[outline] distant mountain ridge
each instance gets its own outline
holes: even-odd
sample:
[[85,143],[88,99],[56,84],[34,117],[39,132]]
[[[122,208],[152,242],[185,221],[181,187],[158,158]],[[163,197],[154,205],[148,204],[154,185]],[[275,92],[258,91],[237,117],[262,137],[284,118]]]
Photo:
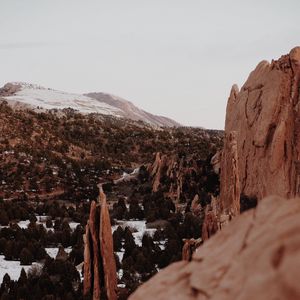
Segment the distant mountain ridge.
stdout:
[[166,117],[154,115],[137,107],[131,102],[113,95],[105,93],[95,93],[79,94],[63,92],[33,84],[21,82],[12,82],[4,85],[4,87],[0,88],[0,97],[16,105],[23,105],[27,107],[35,109],[39,108],[48,109],[58,109],[71,108],[85,114],[92,113],[97,113],[107,115],[111,115],[117,117],[130,119],[136,121],[140,120],[153,126],[167,126],[165,127],[181,126],[178,122]]

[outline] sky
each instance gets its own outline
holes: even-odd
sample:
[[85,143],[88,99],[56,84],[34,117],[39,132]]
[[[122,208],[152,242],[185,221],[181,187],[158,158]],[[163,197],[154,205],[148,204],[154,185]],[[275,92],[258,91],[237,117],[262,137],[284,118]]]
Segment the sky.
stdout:
[[239,0],[213,1],[191,0],[54,0],[0,0],[0,85],[13,81],[21,81],[38,84],[47,87],[74,93],[99,92],[110,93],[131,101],[136,105],[152,113],[170,117],[185,125],[219,129],[224,129],[226,105],[231,87],[236,82],[240,87],[250,73],[261,60],[271,60],[289,52],[292,48],[300,44],[300,0],[255,0],[247,1]]

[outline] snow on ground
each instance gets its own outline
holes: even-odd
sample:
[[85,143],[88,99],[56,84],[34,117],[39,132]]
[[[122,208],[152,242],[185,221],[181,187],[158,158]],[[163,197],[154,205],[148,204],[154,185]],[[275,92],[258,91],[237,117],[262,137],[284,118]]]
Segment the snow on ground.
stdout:
[[118,278],[121,279],[122,278],[124,271],[123,273],[123,269],[121,269],[117,272],[118,274]]
[[20,221],[17,223],[19,227],[23,229],[27,229],[29,224],[30,224],[30,221],[28,220],[24,220],[26,221]]
[[83,113],[99,113],[109,115],[121,116],[122,111],[119,109],[110,105],[90,97],[78,94],[69,93],[45,88],[35,85],[23,83],[13,83],[21,85],[21,90],[14,95],[6,97],[4,97],[8,100],[12,100],[31,105],[35,107],[41,107],[45,109],[55,109],[72,108],[79,111]]
[[129,174],[125,172],[123,172],[123,174],[119,179],[115,180],[114,179],[114,184],[117,184],[121,182],[127,182],[132,180],[133,179],[138,178],[136,177],[140,174],[139,173],[140,168],[137,168],[135,169]]
[[119,259],[119,262],[122,262],[124,254],[124,250],[122,251],[115,252],[117,255]]
[[[57,247],[48,247],[46,248],[45,249],[45,250],[50,257],[54,259],[55,259],[59,250],[59,248]],[[72,247],[69,247],[64,249],[67,254],[68,252],[68,254],[72,251]]]
[[[53,228],[47,228],[46,225],[46,221],[50,218],[52,217],[48,216],[36,216],[37,219],[36,224],[39,225],[43,225],[46,230],[48,231],[52,230],[53,232]],[[30,221],[28,220],[23,220],[25,221],[20,221],[16,224],[18,224],[20,228],[26,229],[30,223]],[[80,223],[71,221],[70,223],[69,221],[69,225],[72,231],[74,231],[79,224],[80,226]],[[53,224],[54,226],[54,222],[52,222]]]
[[165,250],[167,240],[162,240],[160,241],[154,241],[155,244],[159,246],[161,250]]
[[32,265],[28,266],[22,266],[20,265],[20,261],[8,261],[4,259],[4,255],[0,255],[0,283],[2,283],[4,275],[7,273],[9,273],[8,274],[12,280],[18,280],[22,269],[23,267],[26,272],[32,267],[35,266],[41,267],[42,265],[39,263],[33,263]]
[[134,231],[132,234],[134,238],[135,242],[137,246],[142,246],[142,238],[145,233],[150,234],[148,235],[153,236],[156,230],[155,228],[147,228],[146,225],[146,221],[144,220],[132,220],[128,221],[118,221],[118,224],[113,226],[112,227],[112,232],[113,232],[120,226],[123,228],[129,227],[130,228]]
[[77,226],[81,224],[76,222],[75,222],[71,221],[73,222],[69,222],[69,225],[72,231],[74,231],[77,227]]

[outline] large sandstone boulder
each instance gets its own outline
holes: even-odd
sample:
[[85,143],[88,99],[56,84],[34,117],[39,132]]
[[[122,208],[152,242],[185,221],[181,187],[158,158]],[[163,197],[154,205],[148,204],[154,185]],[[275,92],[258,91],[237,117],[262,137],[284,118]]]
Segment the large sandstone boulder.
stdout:
[[[279,60],[270,62],[262,61],[251,74],[241,89],[234,85],[231,91],[227,106],[225,132],[227,136],[235,131],[237,145],[238,173],[240,193],[250,197],[256,197],[260,199],[268,195],[277,195],[288,198],[297,196],[300,192],[300,103],[299,95],[300,83],[300,47],[296,47],[287,55],[282,56]],[[225,184],[224,179],[230,177],[226,169],[221,167],[221,185]],[[226,195],[221,200],[226,203],[231,200]],[[223,155],[227,155],[225,147]]]
[[260,201],[256,208],[248,211],[237,217],[222,230],[217,233],[200,247],[196,251],[191,262],[183,261],[175,263],[163,270],[139,288],[130,298],[131,300],[164,299],[205,299],[228,300],[237,299],[242,300],[289,299],[300,299],[300,287],[299,283],[300,269],[300,199],[292,199],[286,200],[279,197],[273,196]]

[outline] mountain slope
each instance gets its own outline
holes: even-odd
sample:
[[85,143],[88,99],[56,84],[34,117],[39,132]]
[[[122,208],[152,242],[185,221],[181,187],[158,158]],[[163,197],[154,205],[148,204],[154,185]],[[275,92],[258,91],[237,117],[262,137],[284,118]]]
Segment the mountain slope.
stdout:
[[154,115],[138,108],[131,102],[115,96],[109,94],[101,93],[90,93],[85,95],[99,101],[115,107],[121,110],[121,115],[124,111],[123,117],[129,118],[133,120],[147,120],[151,124],[155,124],[161,126],[170,126],[168,127],[176,126],[180,126],[180,124],[169,118],[161,116]]
[[180,124],[168,118],[154,115],[140,109],[130,102],[121,98],[109,94],[99,93],[92,93],[84,95],[64,92],[51,89],[32,84],[18,82],[14,83],[7,83],[4,87],[0,89],[0,97],[2,97],[12,104],[22,106],[38,109],[58,109],[71,108],[85,114],[92,113],[97,113],[106,115],[110,115],[121,118],[126,118],[137,121],[140,120],[154,126],[166,126],[170,127],[175,126],[179,126]]

